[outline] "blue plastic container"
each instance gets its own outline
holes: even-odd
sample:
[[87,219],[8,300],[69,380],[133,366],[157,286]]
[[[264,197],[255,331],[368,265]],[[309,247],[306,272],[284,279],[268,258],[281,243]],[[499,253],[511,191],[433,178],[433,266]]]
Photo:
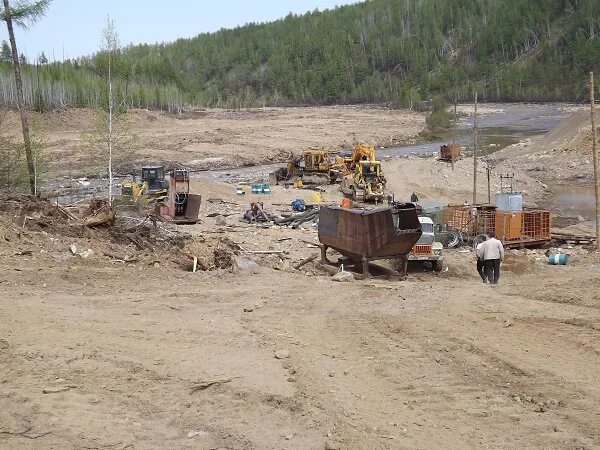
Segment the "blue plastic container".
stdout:
[[265,194],[270,194],[271,192],[271,185],[267,183],[268,184],[262,184],[262,193]]
[[568,255],[564,254],[552,254],[554,255],[550,255],[548,260],[549,264],[554,265],[566,265],[568,262]]

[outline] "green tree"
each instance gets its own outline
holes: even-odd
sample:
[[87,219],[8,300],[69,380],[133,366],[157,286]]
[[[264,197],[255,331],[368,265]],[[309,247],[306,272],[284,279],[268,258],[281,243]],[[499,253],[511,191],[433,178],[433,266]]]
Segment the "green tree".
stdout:
[[24,28],[40,19],[45,13],[51,0],[40,0],[30,3],[23,1],[16,3],[11,7],[9,0],[3,0],[3,6],[0,10],[0,19],[6,23],[11,48],[11,52],[17,93],[17,102],[21,118],[22,130],[24,142],[24,149],[26,157],[30,189],[31,193],[35,195],[37,192],[37,182],[35,162],[31,139],[25,102],[23,92],[23,86],[20,65],[14,31],[14,24]]
[[3,40],[1,45],[0,54],[0,61],[7,62],[11,62],[12,60],[12,56],[10,47],[7,41]]

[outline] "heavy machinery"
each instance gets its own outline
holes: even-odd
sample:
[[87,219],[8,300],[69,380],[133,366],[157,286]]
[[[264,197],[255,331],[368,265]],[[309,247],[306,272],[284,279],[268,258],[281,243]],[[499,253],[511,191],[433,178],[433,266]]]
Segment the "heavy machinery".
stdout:
[[281,182],[292,181],[301,177],[303,184],[319,184],[332,183],[336,181],[338,174],[334,168],[335,164],[327,150],[323,149],[316,150],[311,149],[303,152],[300,156],[292,158],[288,161],[285,168],[281,168],[269,175],[270,179],[273,184]]
[[343,193],[355,201],[366,202],[373,201],[377,203],[383,202],[385,194],[385,190],[386,180],[381,169],[381,162],[376,159],[375,148],[361,144],[359,144],[355,149],[351,157],[343,159],[338,159],[338,163],[342,165],[343,171],[343,175],[340,188]]
[[356,167],[360,161],[376,161],[375,147],[362,144],[358,144],[350,156],[346,157],[336,157],[336,161],[333,170],[337,172],[341,175],[347,175],[352,173],[355,171]]
[[434,224],[431,218],[423,216],[419,216],[418,219],[421,226],[422,234],[418,241],[416,242],[408,256],[409,261],[431,262],[433,270],[437,272],[441,272],[443,268],[443,244],[435,241]]
[[[399,258],[406,262],[406,256],[421,236],[421,226],[418,220],[415,205],[397,203],[390,207],[367,209],[351,209],[342,207],[322,206],[319,211],[318,236],[321,245],[321,261],[324,266],[332,264],[327,258],[327,249],[331,248],[342,254],[347,259],[349,264],[362,266],[363,278],[367,278],[369,274],[369,263],[374,260]],[[401,276],[406,276],[406,263],[401,269]]]
[[160,216],[170,218],[172,222],[179,224],[193,224],[198,222],[198,216],[201,203],[201,196],[196,194],[190,194],[189,189],[189,171],[184,169],[176,169],[171,171],[169,177],[167,194],[166,198],[156,204],[156,211]]
[[135,179],[126,181],[121,184],[122,196],[131,196],[136,203],[145,205],[153,202],[156,215],[168,218],[174,223],[183,224],[197,223],[202,196],[189,193],[189,171],[184,169],[177,169],[170,172],[168,180],[166,179],[164,166],[155,166],[144,166],[141,170],[141,179],[138,183]]
[[125,196],[130,196],[137,199],[143,196],[152,199],[158,199],[166,196],[169,183],[165,178],[164,166],[154,165],[156,166],[144,166],[141,170],[141,181],[137,182],[134,175],[133,180],[124,181],[121,185],[121,193]]

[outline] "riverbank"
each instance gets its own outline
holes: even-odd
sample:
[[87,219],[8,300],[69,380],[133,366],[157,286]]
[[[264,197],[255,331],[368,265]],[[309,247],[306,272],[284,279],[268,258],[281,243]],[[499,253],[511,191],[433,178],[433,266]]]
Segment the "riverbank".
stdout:
[[[264,108],[237,110],[207,109],[190,111],[181,116],[170,116],[149,110],[133,110],[126,115],[127,133],[137,137],[136,151],[128,160],[132,168],[147,163],[157,163],[197,170],[211,170],[252,166],[286,161],[291,153],[298,153],[312,147],[336,150],[352,148],[359,142],[388,147],[404,145],[414,139],[425,128],[425,115],[414,111],[389,109],[377,106],[362,105],[358,106],[346,106],[291,108]],[[43,156],[47,164],[47,178],[66,176],[76,177],[102,173],[103,169],[91,156],[96,151],[88,147],[81,135],[94,125],[94,115],[91,110],[70,108],[41,114],[32,113],[32,122],[44,145]],[[7,114],[7,120],[13,130],[18,130],[18,117],[12,112]]]

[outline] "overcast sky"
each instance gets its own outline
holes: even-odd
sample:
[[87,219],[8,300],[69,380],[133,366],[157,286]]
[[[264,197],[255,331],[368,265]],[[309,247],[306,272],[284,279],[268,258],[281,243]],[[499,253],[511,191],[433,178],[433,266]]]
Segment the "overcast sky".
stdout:
[[[163,2],[152,0],[53,0],[46,16],[27,31],[17,30],[17,48],[31,60],[44,51],[49,60],[75,57],[90,54],[99,50],[102,29],[109,14],[115,21],[121,44],[168,42],[181,37],[192,37],[203,32],[215,31],[221,28],[230,28],[250,22],[261,22],[274,20],[283,17],[289,13],[303,13],[316,9],[331,9],[338,5],[358,2],[350,0],[174,0]],[[5,27],[0,30],[0,39],[8,39]]]

